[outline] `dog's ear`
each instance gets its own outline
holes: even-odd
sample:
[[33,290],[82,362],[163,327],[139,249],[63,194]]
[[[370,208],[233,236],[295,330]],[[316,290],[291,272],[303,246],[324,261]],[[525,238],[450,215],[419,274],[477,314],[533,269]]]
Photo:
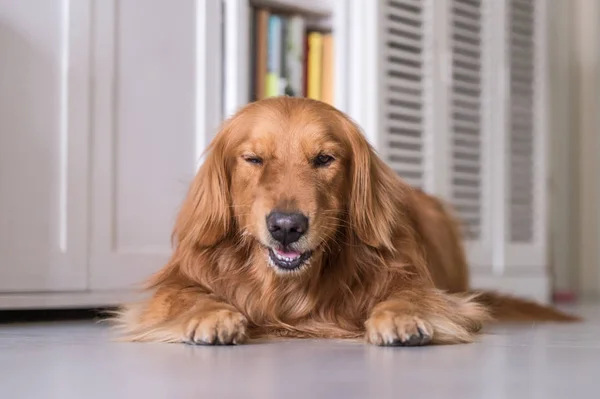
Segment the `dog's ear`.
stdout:
[[379,157],[363,135],[358,126],[342,115],[342,124],[350,149],[349,159],[350,167],[350,187],[348,208],[350,225],[358,238],[364,243],[375,248],[387,249],[393,251],[393,235],[397,226],[405,220],[402,207],[403,186],[396,175]]
[[226,138],[228,130],[232,128],[230,123],[226,123],[213,140],[206,151],[204,161],[192,182],[186,197],[179,212],[173,233],[173,238],[177,245],[204,247],[212,246],[223,240],[232,230],[232,221],[230,187],[230,180],[228,176],[228,160],[226,156]]

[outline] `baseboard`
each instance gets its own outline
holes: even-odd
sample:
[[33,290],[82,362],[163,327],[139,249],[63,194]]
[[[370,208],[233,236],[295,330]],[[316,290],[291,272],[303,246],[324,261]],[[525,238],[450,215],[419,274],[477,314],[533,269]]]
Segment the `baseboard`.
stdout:
[[46,292],[36,293],[0,293],[0,310],[17,309],[51,309],[74,308],[95,308],[116,306],[120,304],[137,300],[141,298],[140,294],[133,291],[86,291],[84,292],[62,292],[50,293]]
[[525,275],[518,274],[502,276],[486,275],[481,274],[479,275],[475,274],[471,276],[471,286],[474,288],[495,290],[501,292],[535,300],[547,304],[551,302],[551,294],[550,289],[551,285],[549,277],[543,274]]
[[[141,298],[141,294],[131,291],[86,291],[84,292],[30,293],[0,293],[0,309],[39,309],[62,308],[88,308],[116,306],[123,303],[135,301]],[[550,289],[550,279],[544,275],[522,275],[518,274],[503,276],[497,276],[485,274],[473,274],[471,280],[472,288],[491,289],[536,300],[548,304],[551,300]]]

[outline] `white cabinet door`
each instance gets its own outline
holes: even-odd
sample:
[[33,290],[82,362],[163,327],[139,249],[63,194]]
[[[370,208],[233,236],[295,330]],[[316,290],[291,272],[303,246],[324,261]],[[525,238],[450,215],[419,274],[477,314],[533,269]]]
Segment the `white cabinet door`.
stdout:
[[104,0],[95,2],[94,115],[90,244],[90,289],[121,289],[134,287],[164,265],[172,251],[170,238],[176,214],[210,135],[215,131],[220,117],[220,75],[218,71],[220,56],[220,1]]
[[547,103],[546,18],[546,2],[541,0],[509,0],[506,6],[507,23],[506,42],[508,52],[505,62],[507,73],[506,89],[508,101],[506,109],[506,126],[504,144],[506,149],[505,170],[506,181],[504,194],[506,223],[504,261],[507,271],[545,270],[547,263],[547,213],[548,179],[546,162],[547,120]]
[[0,291],[54,291],[81,290],[86,288],[87,204],[88,145],[89,131],[88,125],[90,1],[44,0],[35,3],[11,0],[0,0]]

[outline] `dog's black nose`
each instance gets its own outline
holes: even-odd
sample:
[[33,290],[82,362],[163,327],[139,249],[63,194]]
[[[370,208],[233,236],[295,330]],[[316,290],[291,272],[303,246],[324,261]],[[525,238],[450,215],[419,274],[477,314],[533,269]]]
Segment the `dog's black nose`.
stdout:
[[304,215],[300,213],[271,212],[266,219],[267,227],[272,237],[284,246],[286,246],[299,240],[302,235],[308,230],[308,218]]

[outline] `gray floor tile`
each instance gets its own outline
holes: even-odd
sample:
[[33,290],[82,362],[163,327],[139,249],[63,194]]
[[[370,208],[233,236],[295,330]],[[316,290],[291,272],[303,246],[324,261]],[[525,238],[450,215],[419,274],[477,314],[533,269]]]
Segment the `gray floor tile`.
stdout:
[[325,341],[298,341],[264,342],[235,347],[196,347],[174,344],[134,344],[113,342],[106,326],[85,322],[73,322],[13,325],[0,325],[0,397],[9,399],[32,398],[80,399],[85,398],[255,398],[267,399],[276,398],[459,398],[530,398],[549,399],[556,398],[597,397],[600,390],[600,306],[590,305],[577,308],[588,318],[584,324],[572,325],[505,326],[488,329],[476,344],[415,348],[379,348],[353,342]]

